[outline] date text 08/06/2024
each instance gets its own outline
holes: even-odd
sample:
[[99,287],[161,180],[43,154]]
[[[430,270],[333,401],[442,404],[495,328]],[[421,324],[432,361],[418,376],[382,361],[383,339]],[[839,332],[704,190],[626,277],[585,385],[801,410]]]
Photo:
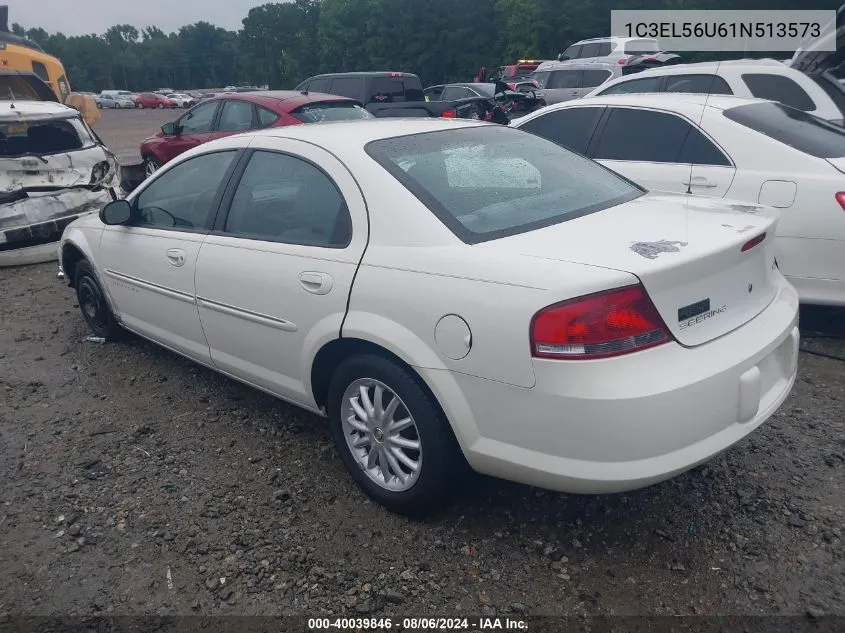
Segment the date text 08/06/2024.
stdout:
[[308,631],[353,630],[389,631],[393,630],[400,631],[433,630],[441,631],[452,630],[466,631],[479,630],[502,630],[523,631],[528,629],[528,623],[523,619],[508,617],[441,618],[432,617],[424,618],[308,618]]

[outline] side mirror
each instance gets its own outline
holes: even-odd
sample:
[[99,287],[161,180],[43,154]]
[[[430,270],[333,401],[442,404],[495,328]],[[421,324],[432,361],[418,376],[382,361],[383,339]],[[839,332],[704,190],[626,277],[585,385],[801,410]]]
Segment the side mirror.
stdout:
[[563,53],[561,53],[557,56],[557,60],[560,61],[565,61],[570,59],[571,58]]
[[161,129],[163,134],[169,136],[173,136],[178,135],[178,126],[176,122],[170,122],[162,125]]
[[131,217],[131,206],[129,202],[124,199],[120,199],[107,203],[101,210],[99,216],[102,222],[107,225],[122,225],[127,223]]

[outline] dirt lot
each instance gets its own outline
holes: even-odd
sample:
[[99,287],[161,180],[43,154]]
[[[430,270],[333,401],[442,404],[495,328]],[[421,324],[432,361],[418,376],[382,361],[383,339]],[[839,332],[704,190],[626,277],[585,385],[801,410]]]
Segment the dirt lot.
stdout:
[[156,133],[164,123],[175,120],[185,111],[178,109],[164,109],[160,110],[140,109],[104,109],[100,120],[94,128],[97,133],[106,144],[118,157],[122,164],[129,165],[140,162],[139,145],[141,140]]
[[[0,495],[0,614],[352,614],[662,614],[845,614],[845,489],[845,362],[802,353],[799,380],[783,409],[749,439],[707,465],[667,483],[631,494],[601,497],[568,496],[478,477],[454,507],[428,522],[410,522],[367,502],[345,473],[321,420],[210,372],[139,339],[106,345],[89,342],[73,293],[55,278],[55,263],[0,271],[0,475],[5,482]],[[805,334],[845,335],[842,310],[805,314]],[[806,348],[845,357],[845,340],[807,337]],[[148,112],[116,112],[115,117],[150,117]]]

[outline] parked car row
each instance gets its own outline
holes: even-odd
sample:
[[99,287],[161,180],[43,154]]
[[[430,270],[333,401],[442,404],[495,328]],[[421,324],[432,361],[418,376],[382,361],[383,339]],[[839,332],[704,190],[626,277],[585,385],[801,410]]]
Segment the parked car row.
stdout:
[[172,108],[188,108],[194,105],[201,99],[187,93],[168,93],[148,92],[137,94],[127,91],[110,90],[102,92],[94,97],[98,107],[107,109],[134,108],[149,108],[153,109]]

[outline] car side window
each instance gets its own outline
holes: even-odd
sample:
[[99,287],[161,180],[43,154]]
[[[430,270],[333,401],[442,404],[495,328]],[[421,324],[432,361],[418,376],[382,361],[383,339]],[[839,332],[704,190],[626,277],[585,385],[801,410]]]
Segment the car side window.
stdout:
[[442,101],[449,101],[461,99],[474,96],[467,88],[463,87],[452,86],[444,89],[441,98]]
[[612,73],[608,70],[584,70],[582,77],[582,87],[587,88],[595,88],[611,78]]
[[357,99],[361,98],[363,79],[354,77],[340,77],[333,79],[331,83],[330,94]]
[[631,80],[612,85],[599,93],[600,95],[615,94],[649,93],[658,91],[662,77],[651,77]]
[[253,105],[249,102],[237,100],[228,100],[224,101],[218,126],[218,130],[222,132],[229,132],[247,130],[253,127]]
[[303,89],[308,92],[312,92],[329,93],[330,81],[328,78],[319,78],[313,80],[305,85]]
[[760,74],[743,74],[742,78],[754,97],[779,102],[803,111],[811,112],[816,110],[816,106],[812,99],[800,85],[791,79],[780,75],[758,73]]
[[689,163],[698,165],[721,166],[731,166],[731,162],[719,148],[712,142],[697,128],[692,126],[682,148],[677,162],[682,163]]
[[548,87],[552,89],[571,89],[578,88],[580,85],[582,71],[574,70],[563,70],[553,72],[550,78],[549,85]]
[[224,227],[225,233],[267,241],[323,247],[345,247],[351,239],[351,221],[347,205],[335,184],[325,173],[309,162],[291,155],[258,150],[252,155],[235,192]]
[[601,47],[601,43],[596,42],[583,45],[580,55],[581,58],[591,58],[599,56],[599,52]]
[[582,45],[573,45],[568,47],[564,53],[564,56],[570,59],[576,59],[582,56],[581,55]]
[[444,86],[434,86],[428,88],[424,90],[424,96],[428,98],[431,101],[438,101],[442,99],[442,94],[444,90]]
[[257,106],[258,120],[258,124],[260,128],[268,127],[274,124],[280,117],[280,115],[270,110],[260,106]]
[[211,205],[236,152],[230,150],[201,155],[187,160],[164,172],[140,193],[134,202],[135,216],[132,226],[177,229],[204,229],[210,227],[212,212]]
[[599,48],[597,56],[601,57],[605,57],[611,54],[612,48],[612,44],[609,42],[601,42]]
[[550,112],[533,119],[520,126],[520,129],[540,136],[581,154],[586,154],[591,138],[604,110],[604,107],[573,107]]
[[217,102],[214,102],[200,105],[190,111],[178,120],[178,126],[181,134],[193,134],[210,132],[218,104]]
[[666,113],[646,110],[623,108],[611,108],[607,121],[597,145],[593,158],[611,160],[663,163],[678,163],[682,148],[692,128],[691,125],[678,116]]
[[667,76],[664,92],[686,93],[699,94],[717,94],[732,95],[733,93],[726,81],[721,76],[710,74],[692,74],[688,75],[675,75]]

